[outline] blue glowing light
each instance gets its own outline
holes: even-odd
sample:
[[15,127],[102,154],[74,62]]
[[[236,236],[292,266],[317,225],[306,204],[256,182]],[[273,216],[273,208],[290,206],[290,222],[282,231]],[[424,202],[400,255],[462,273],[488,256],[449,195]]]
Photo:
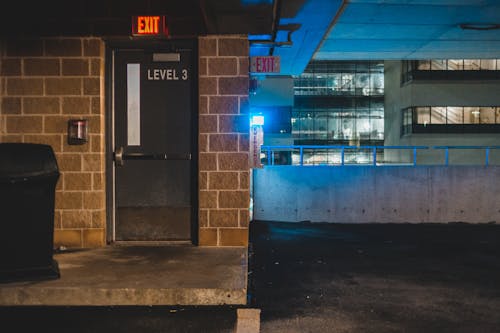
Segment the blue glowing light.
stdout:
[[258,125],[263,126],[264,124],[264,116],[262,115],[253,115],[251,116],[251,120],[250,122],[251,126]]

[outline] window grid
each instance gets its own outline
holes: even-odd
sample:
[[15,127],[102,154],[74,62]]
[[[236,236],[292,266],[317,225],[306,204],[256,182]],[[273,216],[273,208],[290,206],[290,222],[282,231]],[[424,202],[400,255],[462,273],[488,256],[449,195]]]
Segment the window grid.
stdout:
[[347,108],[345,109],[295,109],[292,113],[292,136],[296,139],[327,140],[352,140],[356,139],[365,140],[384,140],[384,108],[359,110],[357,109]]
[[455,125],[459,126],[466,125],[500,125],[500,106],[477,106],[473,107],[451,106],[420,106],[407,108],[402,110],[402,134],[410,134],[412,131],[412,125]]
[[[364,140],[379,141],[384,139],[384,65],[383,61],[312,61],[300,76],[294,77],[294,93],[296,101],[292,114],[292,138],[299,140],[312,140],[324,142],[351,140]],[[321,102],[315,102],[318,97],[323,97]],[[297,103],[298,98],[301,102]]]
[[479,70],[493,71],[500,70],[500,59],[433,59],[431,60],[424,60],[404,61],[403,66],[404,72],[407,72],[415,70],[422,71],[444,70],[449,71],[463,70],[464,71],[481,71]]
[[330,95],[353,96],[382,96],[384,93],[384,67],[382,61],[360,61],[356,62],[344,61],[313,61],[308,65],[303,74],[294,78],[294,95],[299,96],[326,96]]

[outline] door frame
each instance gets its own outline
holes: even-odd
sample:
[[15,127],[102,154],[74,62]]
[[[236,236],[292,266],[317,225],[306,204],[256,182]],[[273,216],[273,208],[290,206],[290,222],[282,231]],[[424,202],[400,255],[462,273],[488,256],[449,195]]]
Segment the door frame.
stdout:
[[115,242],[115,177],[114,154],[114,139],[115,135],[114,128],[114,84],[113,80],[114,66],[114,60],[113,51],[116,49],[148,49],[152,48],[165,49],[171,48],[173,52],[177,48],[189,48],[192,53],[192,77],[194,81],[191,93],[192,110],[191,129],[191,134],[193,138],[191,145],[192,154],[191,161],[192,165],[191,174],[191,220],[190,224],[191,234],[191,243],[198,246],[198,237],[199,221],[198,217],[199,197],[199,187],[198,183],[199,175],[199,165],[198,160],[199,150],[198,146],[199,134],[199,102],[198,63],[199,59],[198,46],[198,41],[196,37],[195,38],[177,39],[156,39],[118,38],[104,39],[105,47],[105,109],[106,107],[105,125],[106,177],[106,243],[111,244]]

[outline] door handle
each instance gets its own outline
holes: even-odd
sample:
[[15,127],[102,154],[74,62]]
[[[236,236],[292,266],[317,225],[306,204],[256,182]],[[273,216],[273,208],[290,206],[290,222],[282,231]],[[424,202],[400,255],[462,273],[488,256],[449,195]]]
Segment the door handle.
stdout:
[[123,166],[124,162],[123,161],[123,151],[124,151],[123,147],[118,147],[114,153],[114,158],[116,166]]
[[124,160],[191,160],[191,153],[124,153],[123,147],[119,147],[115,152],[115,162],[117,166],[124,166]]

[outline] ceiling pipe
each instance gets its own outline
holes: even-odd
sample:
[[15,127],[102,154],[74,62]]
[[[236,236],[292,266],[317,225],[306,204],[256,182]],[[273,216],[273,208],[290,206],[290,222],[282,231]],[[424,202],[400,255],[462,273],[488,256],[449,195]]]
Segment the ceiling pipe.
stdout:
[[459,24],[460,28],[464,30],[493,30],[500,29],[500,24],[479,24],[465,23],[461,23],[463,24]]
[[[281,15],[280,16],[281,10],[281,0],[274,0],[273,7],[273,12],[272,33],[272,41],[276,42],[277,30],[278,22],[279,22]],[[269,55],[273,55],[274,50],[274,46],[273,45],[269,51]]]
[[[213,20],[210,19],[210,16],[208,12],[207,11],[207,5],[206,0],[200,0],[199,5],[205,27],[205,33],[216,33],[217,29],[214,25]],[[212,13],[211,17],[213,17]]]
[[[291,39],[291,35],[292,33],[300,28],[301,24],[288,24],[286,25],[282,25],[278,26],[277,30],[280,31],[288,31],[287,37],[287,41],[284,41],[278,42],[273,39],[267,40],[252,40],[249,42],[253,45],[255,45],[270,46],[272,50],[275,47],[291,46],[293,45],[293,41]],[[272,52],[270,52],[270,55],[272,55]]]
[[[273,7],[272,33],[271,39],[259,40],[250,40],[249,43],[253,46],[257,46],[270,47],[269,55],[273,55],[274,49],[276,47],[284,47],[293,45],[291,38],[291,34],[295,31],[300,28],[301,24],[297,24],[277,25],[280,19],[281,5],[281,0],[274,0]],[[287,37],[287,41],[276,42],[277,32],[283,30],[288,32]]]
[[349,3],[349,0],[343,0],[337,12],[327,28],[325,33],[323,37],[313,53],[313,57],[322,47],[326,39],[330,32],[336,24],[346,8]]

